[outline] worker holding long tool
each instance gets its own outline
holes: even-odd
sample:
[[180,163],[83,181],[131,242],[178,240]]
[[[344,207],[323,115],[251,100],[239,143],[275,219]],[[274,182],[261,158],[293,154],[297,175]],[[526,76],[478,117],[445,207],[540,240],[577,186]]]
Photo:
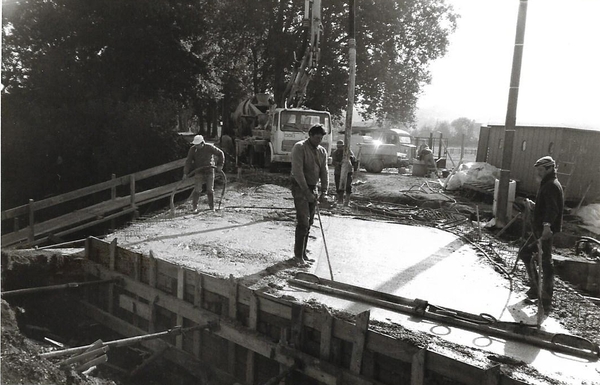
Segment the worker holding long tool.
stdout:
[[206,183],[206,190],[208,201],[209,209],[214,212],[214,190],[215,168],[221,173],[224,163],[224,155],[223,151],[211,144],[206,144],[202,135],[196,135],[192,142],[192,146],[189,150],[184,168],[184,172],[183,179],[185,179],[193,172],[195,180],[195,186],[192,195],[192,209],[194,213],[198,213],[198,203],[201,191],[202,184]]
[[[297,221],[295,232],[294,255],[297,263],[304,264],[315,261],[306,256],[306,248],[309,232],[314,220],[317,204],[323,201],[327,193],[329,180],[328,171],[328,157],[327,150],[320,144],[326,132],[322,124],[315,124],[309,130],[309,137],[296,143],[293,147],[291,153],[291,180],[292,186],[291,190],[293,195]],[[320,180],[320,195],[317,187]]]
[[[518,257],[524,262],[529,279],[530,288],[526,293],[529,298],[542,301],[544,313],[548,314],[552,308],[552,299],[554,283],[554,269],[552,257],[553,234],[561,231],[562,225],[562,216],[564,205],[564,198],[563,189],[557,177],[555,160],[549,156],[544,156],[536,161],[534,165],[537,175],[541,182],[536,197],[536,203],[526,200],[526,204],[533,210],[532,227],[532,234],[518,253]],[[541,248],[542,258],[542,284],[541,288],[542,298],[539,298],[538,284],[540,278],[532,257]]]

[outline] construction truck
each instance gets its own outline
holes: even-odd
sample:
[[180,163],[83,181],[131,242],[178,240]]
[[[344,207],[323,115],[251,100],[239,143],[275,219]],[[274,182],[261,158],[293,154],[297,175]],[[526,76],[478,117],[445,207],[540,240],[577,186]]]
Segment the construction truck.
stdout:
[[246,163],[255,166],[268,168],[272,171],[276,170],[281,164],[291,164],[291,150],[295,143],[308,137],[308,131],[314,124],[322,124],[327,133],[321,144],[330,154],[332,146],[332,138],[331,117],[328,112],[308,109],[302,107],[306,93],[306,88],[318,66],[320,34],[322,29],[320,22],[321,18],[321,0],[305,0],[303,25],[304,29],[304,37],[300,51],[302,56],[295,64],[291,78],[287,84],[279,107],[270,95],[262,93],[258,94],[240,103],[232,115],[232,119],[235,129],[236,164]]
[[414,156],[414,150],[415,146],[412,142],[411,134],[406,131],[396,128],[378,129],[358,128],[353,128],[353,134],[351,137],[351,148],[357,158],[360,167],[364,168],[368,172],[375,173],[379,173],[385,168],[394,168],[409,167],[410,161]]

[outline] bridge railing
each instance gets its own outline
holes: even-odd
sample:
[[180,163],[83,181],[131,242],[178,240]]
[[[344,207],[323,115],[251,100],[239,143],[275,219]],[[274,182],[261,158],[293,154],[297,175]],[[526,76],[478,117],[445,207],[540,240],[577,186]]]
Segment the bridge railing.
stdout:
[[[3,230],[2,239],[2,247],[29,247],[41,244],[52,238],[58,239],[62,236],[126,215],[131,215],[135,218],[138,214],[137,210],[140,205],[170,196],[174,191],[179,192],[189,189],[193,186],[193,178],[189,178],[182,182],[178,181],[143,190],[138,182],[147,179],[167,174],[183,167],[185,163],[185,158],[174,161],[124,176],[117,177],[113,174],[110,180],[52,197],[37,201],[30,199],[28,204],[9,209],[1,212],[1,217]],[[87,197],[85,207],[70,211],[58,209],[59,205]],[[47,213],[48,209],[55,211],[50,217]],[[119,195],[120,190],[126,190],[126,195]],[[111,196],[107,199],[98,198]],[[46,213],[40,214],[45,209]]]

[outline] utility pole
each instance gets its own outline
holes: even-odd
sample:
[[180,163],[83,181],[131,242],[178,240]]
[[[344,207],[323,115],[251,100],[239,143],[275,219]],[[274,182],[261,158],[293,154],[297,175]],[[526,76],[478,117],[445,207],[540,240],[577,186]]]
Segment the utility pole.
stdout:
[[523,53],[525,28],[526,24],[527,0],[520,0],[513,57],[508,103],[505,123],[504,144],[502,161],[498,191],[498,196],[496,214],[496,227],[503,227],[507,224],[510,218],[507,218],[509,199],[508,200],[510,177],[510,171],[512,162],[514,138],[516,123],[516,116],[521,67]]
[[356,65],[356,51],[355,28],[355,0],[350,0],[349,5],[349,37],[348,41],[349,49],[349,71],[348,94],[348,101],[345,126],[344,154],[340,177],[340,184],[339,189],[345,191],[347,180],[347,176],[352,167],[350,160],[350,150],[352,130],[352,120],[354,108],[355,87]]

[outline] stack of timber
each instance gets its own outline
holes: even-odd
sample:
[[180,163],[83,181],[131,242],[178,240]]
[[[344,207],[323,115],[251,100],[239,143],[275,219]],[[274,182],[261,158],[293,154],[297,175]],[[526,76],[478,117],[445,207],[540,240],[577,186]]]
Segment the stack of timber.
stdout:
[[369,329],[369,311],[359,314],[353,322],[333,316],[325,307],[319,308],[273,296],[261,290],[253,290],[232,279],[218,278],[161,260],[118,247],[116,240],[109,244],[90,236],[86,241],[85,271],[89,280],[116,279],[113,283],[89,291],[81,305],[89,316],[124,336],[136,336],[177,327],[190,328],[191,332],[142,342],[143,346],[156,352],[162,352],[164,358],[184,368],[205,382],[261,384],[292,370],[293,383],[314,384],[407,384],[416,385],[428,383],[491,384],[526,384],[503,373],[495,363],[485,367],[478,367],[427,349],[412,341],[398,339]]

